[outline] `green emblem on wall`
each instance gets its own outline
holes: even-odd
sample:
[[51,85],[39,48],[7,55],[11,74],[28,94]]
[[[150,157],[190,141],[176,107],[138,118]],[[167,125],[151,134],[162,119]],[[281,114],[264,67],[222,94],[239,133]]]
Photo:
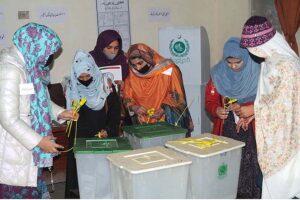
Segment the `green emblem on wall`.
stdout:
[[218,167],[218,177],[220,178],[224,178],[227,174],[228,169],[228,165],[224,163]]
[[176,57],[183,57],[188,55],[189,51],[189,44],[187,40],[182,38],[180,35],[178,38],[174,39],[171,40],[169,45],[169,49],[172,55]]

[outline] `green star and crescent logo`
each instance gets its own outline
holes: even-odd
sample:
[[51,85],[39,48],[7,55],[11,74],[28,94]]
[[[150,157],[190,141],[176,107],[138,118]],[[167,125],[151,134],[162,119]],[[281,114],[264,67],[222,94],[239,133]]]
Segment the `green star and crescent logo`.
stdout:
[[227,174],[228,169],[228,165],[224,163],[222,163],[218,168],[218,177],[220,178],[224,178]]
[[175,39],[172,39],[170,42],[169,47],[171,54],[176,57],[184,57],[188,55],[189,51],[189,44],[187,40],[182,38],[183,37],[179,36]]

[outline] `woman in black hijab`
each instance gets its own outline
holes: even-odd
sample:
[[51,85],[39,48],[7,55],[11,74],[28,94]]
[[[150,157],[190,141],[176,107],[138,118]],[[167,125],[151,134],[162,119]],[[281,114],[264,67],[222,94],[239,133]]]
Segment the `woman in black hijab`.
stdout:
[[[107,100],[110,106],[118,106],[120,109],[120,122],[119,127],[121,128],[124,124],[128,125],[132,124],[127,110],[124,106],[123,101],[123,97],[124,81],[128,75],[129,71],[129,67],[127,61],[124,51],[122,49],[122,39],[120,35],[117,31],[113,30],[105,30],[99,34],[95,48],[90,53],[94,59],[98,67],[118,65],[121,65],[122,73],[122,81],[114,81],[118,86],[118,96],[111,94],[109,95]],[[122,130],[120,130],[120,134],[122,134]],[[116,99],[119,98],[119,100]]]

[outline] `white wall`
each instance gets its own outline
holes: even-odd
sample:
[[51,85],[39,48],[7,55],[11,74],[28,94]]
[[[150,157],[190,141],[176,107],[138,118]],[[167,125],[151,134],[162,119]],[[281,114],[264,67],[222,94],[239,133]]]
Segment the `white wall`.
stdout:
[[[204,26],[207,31],[209,39],[211,52],[211,65],[216,64],[222,55],[224,42],[231,36],[240,36],[243,24],[250,15],[250,0],[129,0],[131,31],[131,43],[143,42],[158,50],[158,28],[166,26]],[[67,17],[65,23],[58,23],[44,24],[49,26],[57,32],[63,42],[63,52],[60,57],[56,59],[54,67],[51,71],[51,79],[53,83],[61,81],[63,77],[69,73],[70,66],[76,49],[81,48],[88,50],[92,50],[95,45],[97,37],[96,0],[0,0],[0,6],[5,10],[5,17],[4,21],[0,22],[0,28],[7,30],[7,35],[10,41],[14,31],[22,25],[32,21],[38,22],[37,9],[41,6],[45,6],[64,7],[67,12]],[[171,16],[170,21],[164,22],[149,22],[147,12],[149,8],[169,8]],[[17,14],[18,10],[30,10],[30,20],[17,20]]]
[[[158,49],[158,31],[160,27],[169,26],[203,26],[206,28],[208,35],[210,44],[211,56],[211,65],[217,64],[222,55],[224,42],[231,36],[240,36],[243,25],[250,15],[250,0],[150,0],[130,0],[130,14],[132,43],[143,42],[151,45],[154,49]],[[148,8],[170,8],[171,18],[169,22],[149,22],[147,15]]]
[[[13,33],[21,26],[29,22],[35,22],[40,23],[38,15],[38,8],[47,6],[52,7],[64,7],[67,13],[65,23],[43,23],[56,31],[63,43],[63,52],[55,61],[53,69],[51,71],[51,80],[53,83],[60,82],[65,75],[69,74],[71,63],[76,50],[80,48],[91,50],[94,48],[98,35],[97,31],[96,4],[95,0],[0,0],[0,7],[4,8],[5,18],[4,22],[0,23],[0,27],[5,27],[10,44]],[[30,19],[26,20],[18,20],[18,10],[23,11],[27,10],[30,11]]]
[[[277,14],[276,7],[274,3],[274,0],[251,0],[252,11],[251,14],[254,15],[259,15],[267,17],[275,27],[277,31],[279,31],[283,35],[281,27]],[[295,35],[298,45],[299,50],[300,48],[299,44],[300,40],[300,30],[299,28]]]

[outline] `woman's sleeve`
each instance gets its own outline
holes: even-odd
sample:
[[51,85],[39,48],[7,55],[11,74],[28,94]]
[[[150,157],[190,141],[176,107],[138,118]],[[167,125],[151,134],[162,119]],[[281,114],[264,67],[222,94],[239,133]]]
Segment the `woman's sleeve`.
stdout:
[[[165,99],[163,103],[174,105],[182,110],[187,106],[187,104],[184,86],[183,83],[182,75],[180,70],[177,66],[173,66],[175,67],[172,67],[171,81],[170,84],[169,93],[167,94]],[[172,102],[167,102],[170,101]]]
[[184,87],[183,83],[182,76],[180,69],[176,66],[175,65],[172,69],[171,79],[169,91],[164,101],[163,100],[163,104],[170,105],[170,110],[172,111],[167,113],[165,109],[166,119],[168,122],[168,118],[175,118],[169,121],[172,122],[176,119],[176,123],[179,119],[182,122],[179,122],[183,128],[187,128],[188,130],[192,131],[194,127],[192,119],[189,110]]
[[124,90],[124,103],[123,101],[125,108],[129,109],[129,107],[136,104],[134,99],[133,97],[133,93],[132,88],[130,84],[130,73],[129,75],[125,81]]
[[107,117],[106,130],[108,133],[109,137],[117,137],[120,123],[121,107],[120,97],[119,97],[114,88],[113,87],[113,91],[107,98],[108,109],[107,112]]
[[205,108],[208,113],[213,117],[217,117],[216,110],[217,108],[221,106],[220,98],[221,98],[220,94],[217,92],[216,88],[213,84],[211,78],[207,84],[205,94]]
[[19,111],[20,103],[20,91],[19,87],[20,83],[21,71],[15,67],[11,65],[1,66],[0,69],[0,123],[3,128],[20,143],[29,150],[33,149],[41,141],[42,137],[37,133],[24,121],[20,117],[20,109]]
[[65,122],[67,120],[59,119],[58,118],[59,114],[63,112],[64,110],[65,112],[65,109],[59,106],[53,102],[51,100],[52,108],[53,116],[54,116],[56,121],[61,124]]

